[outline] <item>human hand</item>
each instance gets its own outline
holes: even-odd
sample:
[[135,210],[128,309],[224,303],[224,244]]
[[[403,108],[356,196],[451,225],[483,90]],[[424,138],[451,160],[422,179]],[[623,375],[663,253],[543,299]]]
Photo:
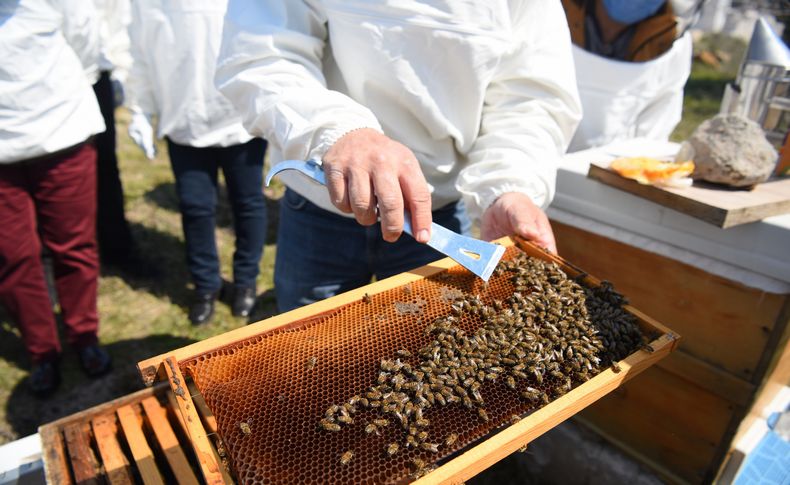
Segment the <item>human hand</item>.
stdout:
[[154,142],[153,128],[149,119],[143,112],[133,112],[130,123],[128,127],[128,134],[137,145],[144,153],[147,158],[151,160],[156,156],[156,148]]
[[557,253],[556,244],[552,230],[545,212],[533,203],[527,195],[516,192],[508,192],[499,197],[483,214],[481,224],[481,238],[485,240],[493,240],[504,236],[517,235],[525,238],[541,247],[547,248],[552,253]]
[[414,237],[418,242],[425,243],[430,239],[431,209],[431,198],[428,186],[417,160],[410,149],[373,129],[365,128],[349,132],[332,145],[323,158],[323,166],[331,201],[341,211],[353,214],[361,225],[373,225],[377,219],[376,207],[380,216],[383,238],[390,243],[398,239],[403,229],[404,210],[411,212],[411,220]]

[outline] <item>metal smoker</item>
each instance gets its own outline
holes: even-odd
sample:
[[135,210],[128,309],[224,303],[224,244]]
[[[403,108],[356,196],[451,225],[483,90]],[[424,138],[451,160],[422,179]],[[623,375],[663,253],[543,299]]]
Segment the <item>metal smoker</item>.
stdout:
[[730,83],[726,86],[719,113],[733,113],[742,115],[757,122],[763,129],[768,139],[778,147],[782,145],[790,127],[790,50],[762,17],[756,22],[745,57],[741,64],[738,75],[734,83]]

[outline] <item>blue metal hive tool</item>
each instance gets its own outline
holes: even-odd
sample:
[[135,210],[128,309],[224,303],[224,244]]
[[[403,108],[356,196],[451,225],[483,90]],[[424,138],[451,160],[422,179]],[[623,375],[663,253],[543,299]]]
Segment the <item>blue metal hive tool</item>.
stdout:
[[[489,279],[505,250],[504,246],[491,243],[458,234],[432,222],[431,229],[431,236],[427,244],[435,249],[451,258],[485,281]],[[325,176],[319,161],[311,160],[305,161],[297,160],[287,160],[276,164],[267,174],[265,182],[268,187],[272,178],[279,173],[286,170],[295,170],[307,176],[319,184],[326,186]],[[410,215],[407,211],[404,216],[404,231],[413,237]]]

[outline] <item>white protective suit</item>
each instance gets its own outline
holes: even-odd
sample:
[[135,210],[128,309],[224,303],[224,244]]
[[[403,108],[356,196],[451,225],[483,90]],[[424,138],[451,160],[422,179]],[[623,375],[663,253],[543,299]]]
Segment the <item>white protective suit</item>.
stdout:
[[[229,1],[216,81],[219,88],[241,111],[246,129],[273,142],[273,159],[320,159],[341,136],[356,128],[373,127],[413,150],[432,189],[434,210],[463,197],[471,215],[476,218],[501,194],[512,191],[526,193],[540,206],[546,207],[553,198],[557,161],[564,152],[580,116],[567,24],[560,3],[540,0],[445,1],[437,0],[382,0],[370,2],[341,0]],[[330,202],[326,190],[312,191],[313,184],[299,177],[289,177],[286,184],[325,209],[340,213]]]
[[105,127],[96,98],[91,86],[96,77],[99,47],[98,40],[98,26],[93,3],[82,0],[62,0],[55,2],[43,0],[0,1],[0,163],[11,163],[50,154],[74,146],[103,131]]
[[639,137],[666,142],[682,116],[684,86],[690,74],[692,58],[692,37],[688,32],[675,41],[671,49],[656,59],[645,62],[628,62],[610,59],[589,52],[577,46],[573,45],[573,55],[576,65],[577,82],[584,114],[581,122],[570,144],[569,151],[573,152],[610,143]]
[[128,0],[93,0],[97,10],[99,18],[100,57],[98,63],[98,70],[112,72],[112,78],[122,83],[125,81],[132,62],[131,58],[128,31],[128,26],[131,20],[131,7]]
[[226,2],[219,0],[134,0],[132,7],[132,19],[129,30],[131,44],[132,64],[126,84],[126,105],[133,112],[129,130],[131,136],[151,159],[154,153],[151,121],[154,116],[158,118],[157,134],[159,138],[167,137],[176,143],[193,147],[228,146],[242,144],[252,139],[241,124],[241,118],[229,101],[218,92],[213,81],[216,58],[219,51]]

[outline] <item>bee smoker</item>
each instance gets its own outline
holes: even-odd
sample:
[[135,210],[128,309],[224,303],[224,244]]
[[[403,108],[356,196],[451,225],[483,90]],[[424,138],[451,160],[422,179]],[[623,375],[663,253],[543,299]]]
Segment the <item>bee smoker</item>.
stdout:
[[755,121],[762,127],[767,137],[777,148],[782,146],[790,128],[790,50],[761,16],[756,22],[745,57],[741,64],[735,82],[727,85],[721,102],[720,113],[732,113],[739,114]]

